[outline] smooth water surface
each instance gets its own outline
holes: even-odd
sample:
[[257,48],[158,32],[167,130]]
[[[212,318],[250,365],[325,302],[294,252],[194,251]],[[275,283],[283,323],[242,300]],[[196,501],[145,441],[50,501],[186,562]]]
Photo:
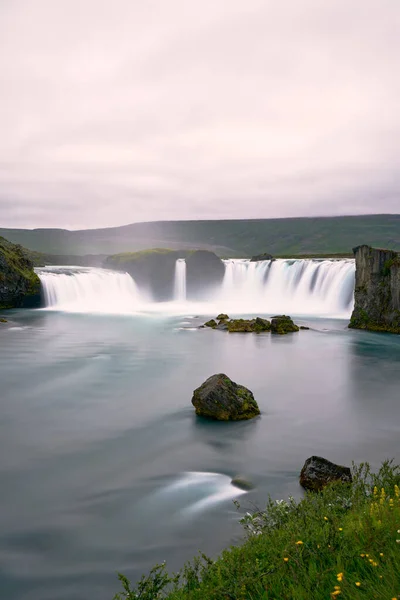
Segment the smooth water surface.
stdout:
[[[317,453],[339,463],[369,460],[375,467],[388,456],[400,460],[400,337],[347,330],[345,320],[299,320],[313,329],[286,336],[230,334],[197,328],[203,318],[151,315],[131,316],[71,314],[47,311],[16,311],[8,315],[10,322],[0,328],[0,597],[9,600],[110,600],[119,587],[115,572],[121,571],[135,580],[157,562],[167,560],[172,570],[180,567],[200,549],[213,555],[243,535],[232,499],[240,497],[242,507],[263,506],[269,493],[276,498],[301,494],[297,477],[306,457]],[[244,423],[214,423],[196,418],[190,401],[193,389],[215,372],[224,372],[253,391],[263,413],[260,418]],[[257,488],[245,495],[230,484],[231,476],[240,473],[249,476]]]

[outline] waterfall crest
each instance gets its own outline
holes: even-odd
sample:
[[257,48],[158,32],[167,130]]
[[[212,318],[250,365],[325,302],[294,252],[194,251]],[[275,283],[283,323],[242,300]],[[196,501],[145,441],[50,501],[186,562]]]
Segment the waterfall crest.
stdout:
[[252,262],[248,259],[225,259],[225,274],[221,285],[210,292],[205,300],[188,302],[186,294],[186,261],[178,258],[175,267],[173,286],[173,297],[170,302],[152,302],[146,299],[129,274],[97,268],[81,267],[47,267],[36,270],[42,283],[46,307],[51,309],[70,312],[130,314],[136,312],[173,312],[177,314],[191,313],[194,309],[198,314],[217,314],[222,311],[235,315],[258,314],[268,315],[277,314],[327,316],[349,318],[353,304],[355,264],[353,259],[279,259],[272,261]]
[[128,314],[138,310],[142,302],[140,294],[134,280],[126,273],[115,272],[100,268],[80,267],[44,267],[36,270],[42,284],[46,308],[67,312]]

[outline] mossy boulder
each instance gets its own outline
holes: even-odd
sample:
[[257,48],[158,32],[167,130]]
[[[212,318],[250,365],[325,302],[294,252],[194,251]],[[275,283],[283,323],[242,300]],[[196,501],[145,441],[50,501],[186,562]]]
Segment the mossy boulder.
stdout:
[[245,387],[233,382],[227,375],[219,373],[214,375],[209,378],[199,387],[193,392],[192,403],[196,410],[197,415],[223,421],[228,421],[247,420],[259,415],[260,411],[258,406],[251,391]]
[[256,317],[258,318],[247,320],[249,319],[234,319],[230,320],[227,324],[229,333],[233,333],[237,332],[241,333],[245,333],[249,332],[258,333],[270,331],[271,327],[271,323],[266,319],[260,317]]
[[293,321],[290,316],[284,315],[278,315],[280,316],[275,316],[271,318],[271,333],[283,335],[292,332],[298,332],[299,328]]
[[240,474],[234,476],[231,481],[231,484],[240,489],[245,491],[249,491],[253,489],[255,487],[254,486],[250,480],[245,476]]
[[41,302],[41,286],[39,278],[34,271],[32,262],[28,257],[27,252],[22,246],[13,244],[0,236],[0,309],[4,309],[26,307],[39,307]]
[[213,319],[212,319],[208,321],[203,325],[206,327],[213,328],[213,329],[217,327],[217,322]]
[[221,313],[215,318],[219,321],[224,321],[229,320],[229,316],[228,315],[224,313]]
[[340,481],[344,483],[352,483],[352,477],[350,468],[333,463],[323,457],[313,456],[306,460],[300,474],[300,482],[301,486],[310,491],[320,491],[329,484],[336,481]]
[[0,323],[7,323],[8,321],[6,319],[2,318],[0,318]]

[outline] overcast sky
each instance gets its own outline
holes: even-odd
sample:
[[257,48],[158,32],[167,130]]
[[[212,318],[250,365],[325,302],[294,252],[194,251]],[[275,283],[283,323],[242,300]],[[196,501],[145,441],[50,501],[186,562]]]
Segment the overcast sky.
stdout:
[[54,227],[77,228],[109,226],[147,220],[200,218],[244,218],[400,212],[400,0],[0,0],[0,227]]

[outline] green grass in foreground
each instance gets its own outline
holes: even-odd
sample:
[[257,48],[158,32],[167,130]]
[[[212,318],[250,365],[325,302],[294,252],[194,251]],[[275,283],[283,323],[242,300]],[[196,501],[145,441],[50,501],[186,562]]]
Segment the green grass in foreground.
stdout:
[[291,498],[287,501],[270,501],[264,511],[247,515],[241,520],[249,536],[243,545],[230,548],[214,561],[201,554],[178,574],[169,576],[164,564],[155,566],[148,576],[143,577],[134,590],[123,575],[119,576],[123,589],[113,600],[152,600],[164,598],[170,600],[327,600],[332,598],[370,600],[397,600],[400,595],[400,469],[387,460],[377,475],[371,474],[368,463],[353,468],[353,485],[333,484],[318,494],[308,494],[299,504]]

